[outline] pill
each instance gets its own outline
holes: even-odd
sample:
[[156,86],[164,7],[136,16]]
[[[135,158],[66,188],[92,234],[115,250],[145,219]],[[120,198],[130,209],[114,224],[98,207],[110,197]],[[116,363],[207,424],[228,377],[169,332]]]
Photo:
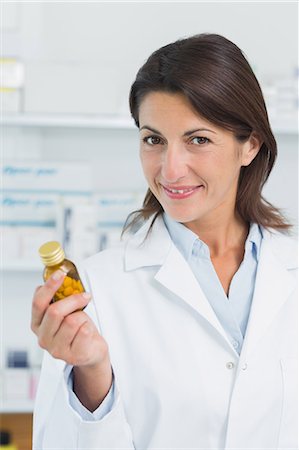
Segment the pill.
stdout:
[[73,289],[70,285],[69,287],[66,287],[63,292],[64,296],[69,296],[73,294]]
[[67,276],[66,276],[64,280],[63,285],[64,287],[68,287],[72,285],[73,281],[71,277]]

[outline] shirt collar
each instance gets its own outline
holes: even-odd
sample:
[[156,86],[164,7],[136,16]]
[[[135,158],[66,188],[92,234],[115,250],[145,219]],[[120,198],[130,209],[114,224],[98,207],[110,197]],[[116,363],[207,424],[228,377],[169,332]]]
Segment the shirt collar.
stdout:
[[263,233],[261,227],[256,223],[251,223],[249,232],[245,245],[245,257],[248,252],[251,251],[256,259],[256,261],[258,261],[260,256],[261,245],[263,237]]
[[[163,212],[163,218],[167,229],[174,243],[188,262],[192,255],[199,257],[210,258],[210,253],[207,244],[200,240],[196,234],[179,222],[173,220],[170,216]],[[246,258],[251,251],[257,262],[259,260],[261,244],[263,236],[262,231],[259,225],[255,223],[251,223],[248,235],[245,244],[245,253],[244,258]]]

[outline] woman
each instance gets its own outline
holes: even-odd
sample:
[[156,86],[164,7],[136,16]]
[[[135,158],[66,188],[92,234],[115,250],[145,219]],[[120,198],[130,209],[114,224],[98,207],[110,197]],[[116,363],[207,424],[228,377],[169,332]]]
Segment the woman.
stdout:
[[33,301],[32,328],[46,352],[34,416],[34,449],[41,449],[257,449],[296,448],[296,344],[297,340],[296,307],[296,244],[286,233],[290,227],[277,209],[261,197],[261,190],[273,167],[277,151],[260,87],[248,63],[237,46],[222,36],[211,34],[202,34],[172,43],[153,53],[138,73],[130,93],[131,113],[140,132],[140,157],[149,188],[142,209],[132,217],[125,230],[139,228],[118,247],[102,252],[88,259],[79,269],[90,296],[74,295],[50,305],[51,298],[63,281],[63,274],[58,272],[36,291]]

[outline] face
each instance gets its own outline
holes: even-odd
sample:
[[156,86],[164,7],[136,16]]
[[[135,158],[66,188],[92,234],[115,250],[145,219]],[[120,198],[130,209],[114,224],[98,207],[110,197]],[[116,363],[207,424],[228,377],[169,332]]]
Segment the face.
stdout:
[[139,111],[140,135],[140,154],[143,170],[150,189],[167,213],[175,220],[185,224],[190,228],[194,229],[201,224],[216,220],[221,220],[229,214],[234,214],[238,179],[241,166],[249,165],[259,150],[259,142],[254,138],[250,139],[244,143],[240,144],[231,132],[217,126],[204,119],[195,112],[186,98],[180,94],[172,94],[161,92],[148,93],[141,103]]

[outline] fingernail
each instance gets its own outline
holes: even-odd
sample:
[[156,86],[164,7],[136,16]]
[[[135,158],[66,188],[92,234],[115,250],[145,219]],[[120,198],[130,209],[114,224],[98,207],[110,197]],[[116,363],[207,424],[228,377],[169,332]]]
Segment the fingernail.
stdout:
[[90,294],[86,292],[85,292],[82,294],[84,298],[88,300],[91,299],[91,294]]
[[65,272],[62,271],[62,270],[58,270],[52,275],[52,279],[55,281],[57,281],[66,275]]

